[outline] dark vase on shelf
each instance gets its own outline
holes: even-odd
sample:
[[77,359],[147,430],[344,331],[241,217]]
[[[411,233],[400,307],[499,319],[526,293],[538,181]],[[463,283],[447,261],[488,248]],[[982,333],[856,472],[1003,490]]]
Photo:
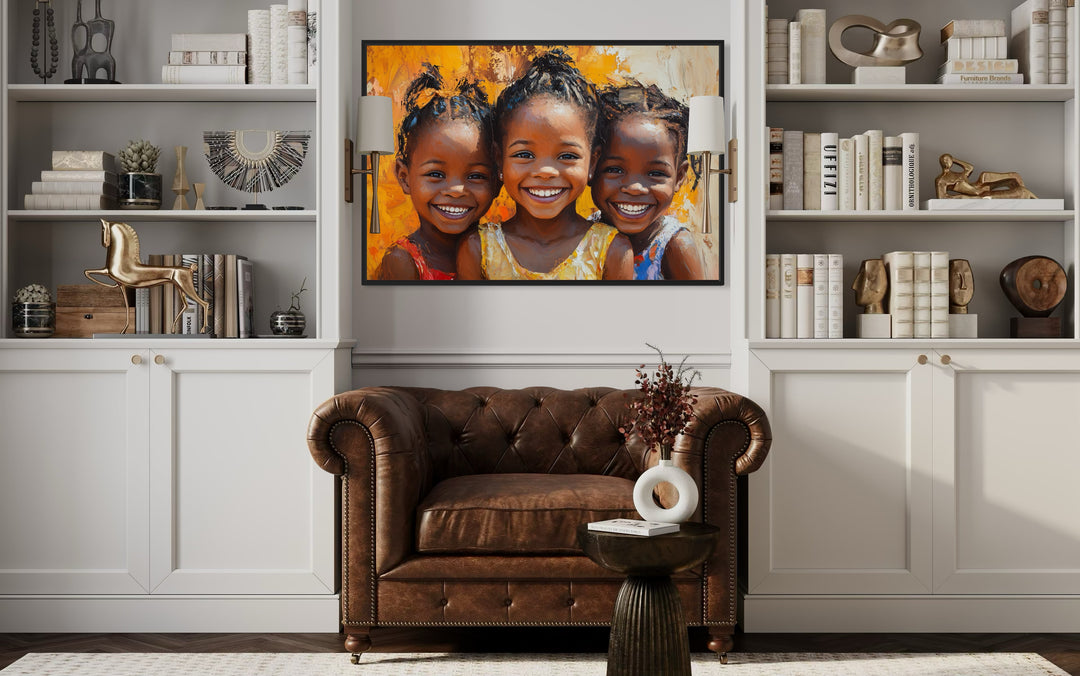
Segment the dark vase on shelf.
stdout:
[[26,302],[12,304],[12,323],[13,333],[16,337],[35,338],[46,338],[53,335],[55,326],[55,304],[50,302]]
[[156,173],[132,172],[119,175],[119,205],[121,209],[160,209],[162,201],[162,176]]
[[293,309],[274,311],[271,315],[270,322],[270,326],[272,334],[282,336],[299,336],[303,335],[306,325],[306,318],[304,314],[298,310]]

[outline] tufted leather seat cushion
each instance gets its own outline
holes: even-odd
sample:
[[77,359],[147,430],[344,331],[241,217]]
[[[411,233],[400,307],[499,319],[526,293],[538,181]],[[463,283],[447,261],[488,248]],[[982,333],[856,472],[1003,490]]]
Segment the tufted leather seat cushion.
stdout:
[[421,553],[523,554],[582,554],[576,539],[576,528],[581,523],[616,518],[639,518],[632,502],[633,482],[625,478],[601,475],[509,473],[458,476],[439,482],[418,506],[417,550]]

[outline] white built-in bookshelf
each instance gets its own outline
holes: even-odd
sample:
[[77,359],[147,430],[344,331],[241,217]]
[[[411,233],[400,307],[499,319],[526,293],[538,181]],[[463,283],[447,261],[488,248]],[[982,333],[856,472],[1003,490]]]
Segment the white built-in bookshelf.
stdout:
[[[828,54],[825,84],[765,84],[765,9],[747,2],[748,129],[751,174],[740,188],[748,198],[745,240],[747,393],[766,409],[775,435],[769,459],[749,480],[746,631],[1076,631],[1080,614],[1080,528],[1056,516],[1080,510],[1070,479],[1080,467],[1069,447],[1080,431],[1074,408],[1080,397],[1080,296],[1076,289],[1080,249],[1077,84],[952,86],[933,84],[945,56],[938,32],[950,19],[1008,18],[1020,0],[915,0],[903,4],[854,0],[769,0],[768,18],[793,18],[800,8],[825,8],[828,26],[844,15],[867,15],[886,23],[905,17],[921,23],[923,58],[906,66],[907,85],[853,86],[851,68]],[[949,153],[975,165],[975,171],[1017,171],[1037,197],[1062,199],[1065,208],[1033,211],[839,211],[769,210],[769,127],[853,136],[869,129],[920,133],[919,202],[932,198],[941,153]],[[943,251],[972,263],[975,291],[969,310],[978,315],[978,339],[856,339],[857,306],[851,286],[861,262],[892,251]],[[824,253],[844,255],[844,339],[765,339],[765,254]],[[1063,335],[1057,339],[1010,339],[1009,319],[1019,315],[1002,292],[998,277],[1007,263],[1031,254],[1052,257],[1066,268],[1070,289],[1054,316],[1062,317]],[[852,49],[870,49],[869,33],[852,30],[844,41]]]
[[[4,631],[255,631],[335,631],[338,625],[335,573],[333,478],[312,463],[302,440],[311,410],[349,383],[351,269],[341,252],[351,251],[351,232],[342,199],[340,157],[349,101],[350,66],[339,59],[351,21],[351,3],[321,0],[318,47],[326,66],[306,85],[163,85],[161,79],[172,33],[245,33],[248,9],[270,8],[267,2],[103,0],[102,15],[117,22],[113,47],[118,85],[69,85],[76,2],[53,1],[60,47],[59,70],[46,84],[35,78],[29,60],[33,2],[0,0],[0,64],[0,376],[0,426],[4,431],[0,474],[11,479],[0,493],[0,579],[0,627]],[[307,319],[306,338],[198,339],[158,336],[19,339],[11,326],[11,295],[22,285],[41,282],[55,294],[59,285],[88,284],[83,271],[105,265],[100,218],[127,222],[137,230],[142,257],[154,253],[236,253],[255,262],[254,334],[267,336],[271,312],[290,306],[290,296],[306,278],[301,307]],[[161,146],[162,210],[36,211],[23,209],[23,197],[50,163],[51,150],[103,150],[115,155],[133,138]],[[230,130],[306,130],[311,134],[304,166],[288,185],[258,196],[259,203],[299,210],[172,210],[177,145],[185,146],[188,183],[205,183],[207,205],[241,207],[254,197],[228,187],[210,170],[203,155],[203,131]],[[83,19],[94,17],[94,0],[82,0]]]

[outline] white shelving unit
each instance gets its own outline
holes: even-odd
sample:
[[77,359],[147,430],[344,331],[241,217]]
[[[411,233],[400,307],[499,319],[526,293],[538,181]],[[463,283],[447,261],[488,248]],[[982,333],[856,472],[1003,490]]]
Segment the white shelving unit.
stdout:
[[[348,61],[335,57],[346,48],[351,4],[322,0],[318,49],[323,58],[318,80],[304,86],[179,86],[156,84],[172,32],[246,32],[246,11],[263,5],[196,0],[193,4],[113,0],[102,11],[118,25],[113,47],[120,85],[65,85],[71,54],[68,38],[75,3],[53,3],[61,49],[60,71],[46,84],[34,80],[28,60],[32,2],[0,0],[0,24],[4,30],[0,109],[0,295],[5,320],[0,337],[0,426],[5,430],[0,459],[0,631],[333,631],[338,628],[334,479],[311,462],[304,439],[311,409],[350,384],[350,270],[339,252],[351,250],[351,229],[341,196],[341,148],[352,79]],[[191,340],[156,336],[91,339],[18,339],[11,336],[10,301],[14,289],[35,281],[49,286],[86,283],[83,270],[104,264],[100,218],[129,222],[139,234],[141,253],[243,253],[255,263],[255,334],[268,334],[270,311],[288,306],[290,294],[307,278],[302,304],[309,330],[306,339]],[[115,154],[131,138],[145,138],[162,148],[163,210],[27,211],[21,201],[55,149],[101,149]],[[258,199],[269,206],[301,206],[301,210],[171,210],[175,147],[185,145],[188,181],[207,183],[207,204],[240,207],[253,197],[228,188],[210,171],[202,155],[202,131],[222,129],[303,129],[312,132],[304,167],[291,183]]]
[[[1069,448],[1080,431],[1074,408],[1080,397],[1080,339],[1076,267],[1080,257],[1077,85],[948,87],[931,83],[944,56],[937,30],[952,18],[1009,18],[1014,0],[950,3],[916,0],[903,6],[842,0],[808,4],[794,0],[770,0],[768,17],[792,18],[801,7],[825,7],[828,26],[845,14],[866,14],[886,22],[909,17],[921,23],[923,58],[907,67],[908,85],[851,86],[851,69],[828,54],[826,85],[764,85],[764,9],[747,2],[748,115],[763,122],[749,133],[750,168],[744,194],[750,196],[746,242],[746,326],[739,349],[746,349],[748,394],[768,410],[775,442],[764,468],[750,477],[747,631],[1074,631],[1080,629],[1076,582],[1080,573],[1080,528],[1058,516],[1080,510],[1080,499],[1059,477],[1080,469]],[[842,137],[873,129],[920,132],[920,200],[931,198],[940,154],[948,152],[984,170],[1018,171],[1037,195],[1066,201],[1062,211],[896,212],[767,211],[768,126],[837,133]],[[861,261],[894,250],[945,250],[972,263],[976,293],[969,310],[980,315],[978,340],[862,340],[854,338],[856,307],[850,287]],[[764,336],[764,254],[823,252],[844,254],[844,338],[832,340],[767,340]],[[1055,315],[1063,317],[1063,337],[1055,340],[1009,339],[1008,319],[1018,314],[1001,292],[997,278],[1008,261],[1030,254],[1051,256],[1068,270],[1070,291]],[[1019,462],[1026,471],[1009,472]]]

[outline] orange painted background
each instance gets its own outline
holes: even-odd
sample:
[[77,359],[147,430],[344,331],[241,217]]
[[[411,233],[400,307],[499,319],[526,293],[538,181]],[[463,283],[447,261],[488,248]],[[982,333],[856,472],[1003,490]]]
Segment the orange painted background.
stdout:
[[[584,76],[600,87],[634,78],[644,84],[656,84],[668,95],[686,104],[694,95],[719,95],[719,47],[715,45],[560,45],[552,43],[541,45],[524,44],[506,45],[366,45],[366,94],[392,97],[394,104],[395,136],[403,114],[404,93],[425,62],[437,65],[446,83],[453,83],[464,77],[478,79],[493,106],[498,95],[505,86],[526,71],[532,58],[556,46],[567,50]],[[408,196],[403,193],[394,176],[394,157],[386,157],[380,162],[379,195],[381,234],[366,234],[367,278],[373,280],[385,249],[418,227],[418,219]],[[689,226],[706,261],[706,279],[718,280],[719,239],[723,234],[714,226],[710,235],[700,234],[702,190],[693,188],[696,181],[692,170],[674,198],[668,213]],[[503,222],[514,213],[514,202],[502,190],[483,220]],[[585,217],[596,210],[587,190],[578,201],[577,210]]]

